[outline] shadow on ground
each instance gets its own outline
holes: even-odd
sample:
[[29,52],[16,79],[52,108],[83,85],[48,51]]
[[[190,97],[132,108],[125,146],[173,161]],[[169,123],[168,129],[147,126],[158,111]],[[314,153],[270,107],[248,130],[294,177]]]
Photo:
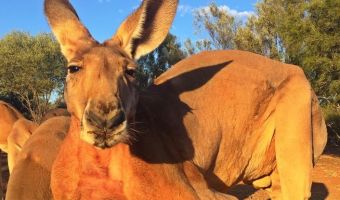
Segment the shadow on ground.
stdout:
[[[270,198],[268,194],[265,190],[257,190],[251,186],[243,184],[239,184],[231,188],[228,192],[228,194],[230,194],[236,197],[241,200],[247,199],[248,200],[269,200]],[[312,187],[312,192],[310,200],[324,200],[328,197],[329,193],[329,192],[325,184],[316,182],[313,182]]]
[[228,190],[228,194],[230,194],[240,199],[262,200],[266,200],[270,199],[269,195],[268,194],[265,190],[258,190],[254,188],[250,185],[240,184],[234,186]]
[[326,199],[326,198],[329,194],[329,192],[326,186],[324,185],[326,184],[321,183],[313,182],[312,187],[312,191],[311,200],[322,200]]

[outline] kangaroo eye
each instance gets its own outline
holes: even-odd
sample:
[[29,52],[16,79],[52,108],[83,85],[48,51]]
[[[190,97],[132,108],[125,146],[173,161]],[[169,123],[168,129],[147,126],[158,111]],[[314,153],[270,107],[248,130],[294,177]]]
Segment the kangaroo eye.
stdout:
[[72,74],[72,73],[76,73],[76,72],[80,71],[81,67],[74,65],[72,65],[68,67],[68,72]]
[[132,69],[127,69],[125,72],[126,75],[130,77],[135,78],[136,76],[136,70]]

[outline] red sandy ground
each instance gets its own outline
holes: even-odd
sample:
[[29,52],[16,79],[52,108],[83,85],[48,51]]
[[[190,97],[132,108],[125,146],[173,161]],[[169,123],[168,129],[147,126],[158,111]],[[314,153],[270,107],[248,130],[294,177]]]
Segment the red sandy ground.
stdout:
[[[326,153],[320,157],[313,171],[313,176],[312,193],[311,200],[340,200],[340,147],[335,147],[330,151],[326,151]],[[265,200],[270,199],[265,190],[256,190],[248,185],[244,185],[240,184],[231,189],[230,193],[240,199],[253,200]]]

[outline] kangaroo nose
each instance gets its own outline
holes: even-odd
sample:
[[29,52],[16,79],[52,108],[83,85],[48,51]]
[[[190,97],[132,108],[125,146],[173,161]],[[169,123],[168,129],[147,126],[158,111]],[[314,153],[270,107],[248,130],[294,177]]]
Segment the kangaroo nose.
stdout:
[[105,119],[105,117],[101,117],[96,114],[96,113],[89,111],[87,114],[87,120],[91,125],[103,130],[106,129],[113,129],[125,121],[125,115],[123,111],[121,110],[120,110],[110,119]]

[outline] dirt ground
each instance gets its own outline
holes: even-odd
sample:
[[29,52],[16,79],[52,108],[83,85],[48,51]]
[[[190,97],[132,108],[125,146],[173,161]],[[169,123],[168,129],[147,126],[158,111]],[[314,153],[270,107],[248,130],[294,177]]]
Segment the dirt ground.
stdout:
[[[313,176],[312,193],[311,200],[340,200],[340,147],[334,147],[330,150],[326,150],[324,154],[320,157],[313,171]],[[240,184],[231,189],[229,193],[241,199],[250,200],[265,200],[270,199],[266,191],[262,190],[257,190],[250,186],[246,185]]]

